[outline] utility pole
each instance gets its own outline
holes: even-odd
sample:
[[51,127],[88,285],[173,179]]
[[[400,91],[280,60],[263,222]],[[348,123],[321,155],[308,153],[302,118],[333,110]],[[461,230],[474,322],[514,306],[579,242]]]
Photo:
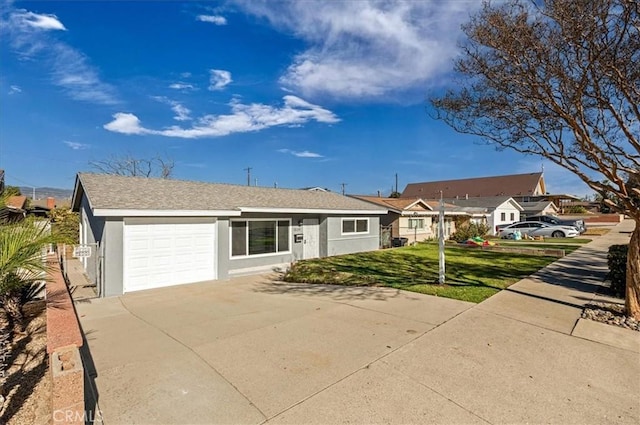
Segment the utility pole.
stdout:
[[398,173],[395,173],[395,192],[398,193]]
[[346,183],[341,183],[342,189],[342,195],[345,195],[345,186],[348,184]]
[[251,173],[252,167],[248,167],[243,170],[246,171],[247,171],[247,186],[250,186],[251,180]]
[[445,226],[445,212],[443,196],[443,192],[440,190],[440,198],[439,219],[438,226],[439,240],[438,238],[439,246],[439,277],[438,281],[441,286],[445,283],[445,240],[444,236]]

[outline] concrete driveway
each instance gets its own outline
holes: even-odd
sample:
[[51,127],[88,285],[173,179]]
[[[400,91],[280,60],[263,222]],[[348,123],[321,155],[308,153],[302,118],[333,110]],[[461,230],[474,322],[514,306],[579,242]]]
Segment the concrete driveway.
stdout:
[[[257,423],[281,417],[283,413],[359,372],[369,371],[363,375],[353,377],[359,385],[366,385],[361,380],[373,380],[371,384],[380,385],[380,376],[387,375],[384,364],[368,370],[373,363],[415,340],[442,323],[470,308],[475,304],[381,288],[354,288],[274,283],[269,276],[252,276],[224,282],[212,282],[146,291],[78,304],[77,308],[97,372],[98,401],[105,424],[122,423]],[[453,415],[463,422],[474,422],[476,418],[453,403],[407,378],[389,383],[401,387],[410,383],[412,397],[427,398],[447,416],[428,415],[434,422]],[[352,403],[371,403],[364,398]],[[402,397],[406,389],[396,394]],[[325,422],[320,415],[315,420]]]
[[276,283],[268,276],[256,276],[146,291],[76,305],[95,366],[99,408],[106,425],[125,423],[478,423],[640,423],[640,333],[580,319],[581,307],[594,299],[606,273],[606,246],[628,240],[629,222],[479,305],[383,288],[356,288]]

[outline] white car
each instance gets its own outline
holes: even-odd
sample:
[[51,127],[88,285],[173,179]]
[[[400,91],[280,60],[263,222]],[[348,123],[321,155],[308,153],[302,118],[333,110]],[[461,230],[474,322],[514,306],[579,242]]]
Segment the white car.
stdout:
[[532,222],[519,222],[500,228],[498,235],[502,238],[513,238],[514,233],[518,231],[523,235],[534,237],[538,236],[560,238],[571,238],[579,235],[579,231],[574,226],[556,225],[552,225],[540,222],[530,221]]

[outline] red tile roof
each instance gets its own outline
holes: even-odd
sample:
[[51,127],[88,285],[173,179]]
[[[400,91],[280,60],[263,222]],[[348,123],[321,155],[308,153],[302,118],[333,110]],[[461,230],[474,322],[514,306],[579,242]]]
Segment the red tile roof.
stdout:
[[[402,198],[430,198],[439,197],[441,190],[444,198],[453,198],[503,196],[510,196],[514,197],[523,196],[530,196],[544,194],[544,182],[542,172],[534,173],[474,178],[416,183],[411,183],[407,185],[402,193]],[[539,183],[541,183],[543,193],[534,193]]]
[[7,198],[6,202],[6,206],[11,208],[18,209],[23,209],[25,205],[27,197],[23,195],[15,195]]

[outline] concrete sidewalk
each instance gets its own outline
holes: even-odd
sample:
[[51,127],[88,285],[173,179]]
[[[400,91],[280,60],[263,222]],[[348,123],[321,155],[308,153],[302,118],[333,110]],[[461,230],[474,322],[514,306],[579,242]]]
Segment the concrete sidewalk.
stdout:
[[606,275],[606,250],[611,243],[627,243],[633,224],[626,221],[582,248],[479,305],[383,288],[360,288],[276,283],[266,277],[251,277],[153,290],[77,304],[78,310],[97,370],[96,385],[105,423],[457,423],[640,423],[640,333],[580,320],[581,307],[593,300]]

